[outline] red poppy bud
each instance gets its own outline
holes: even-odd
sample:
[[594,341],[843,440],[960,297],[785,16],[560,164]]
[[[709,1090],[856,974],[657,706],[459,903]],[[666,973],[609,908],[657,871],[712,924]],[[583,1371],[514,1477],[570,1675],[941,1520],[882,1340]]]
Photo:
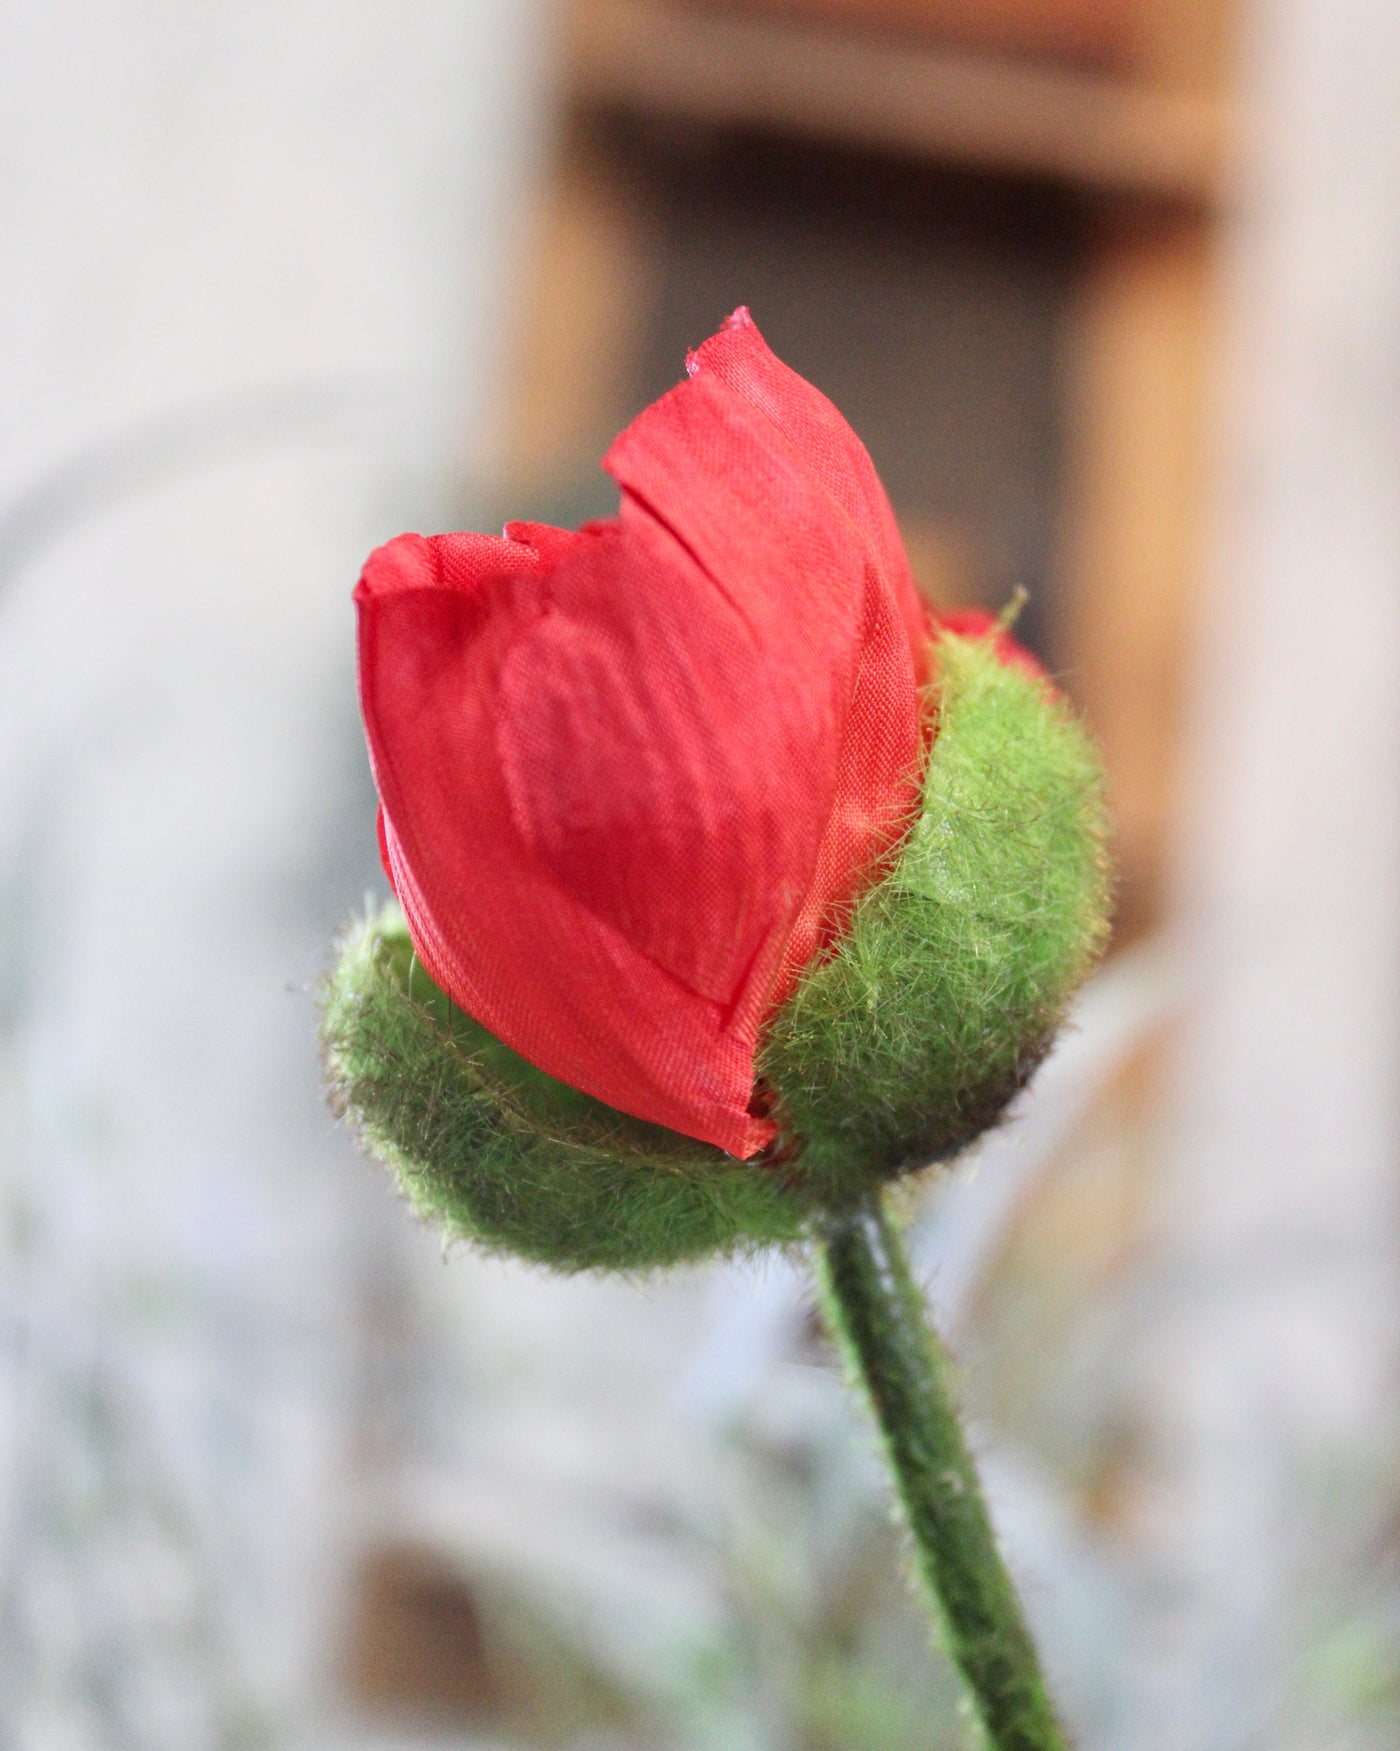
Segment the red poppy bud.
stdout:
[[536,1066],[620,1110],[749,1157],[773,1137],[774,1125],[751,1111],[758,1032],[899,840],[917,804],[922,749],[917,688],[928,635],[891,510],[863,446],[830,402],[772,355],[744,309],[689,360],[689,379],[641,413],[604,458],[621,489],[620,516],[575,533],[516,523],[501,541],[478,535],[403,536],[372,555],[359,586],[361,702],[380,801],[387,868],[426,970],[460,1007]]
[[407,923],[374,919],[348,943],[327,989],[324,1037],[333,1093],[422,1210],[456,1231],[560,1265],[642,1266],[795,1235],[810,1212],[961,1147],[997,1118],[1036,1063],[1103,938],[1106,888],[1098,769],[1087,738],[1032,657],[987,615],[930,617],[917,599],[891,509],[863,446],[827,399],[776,359],[743,309],[688,360],[689,377],[629,425],[604,458],[622,493],[618,517],[573,531],[511,523],[503,535],[403,536],[372,554],[358,586],[361,703],[381,809],[382,856]]

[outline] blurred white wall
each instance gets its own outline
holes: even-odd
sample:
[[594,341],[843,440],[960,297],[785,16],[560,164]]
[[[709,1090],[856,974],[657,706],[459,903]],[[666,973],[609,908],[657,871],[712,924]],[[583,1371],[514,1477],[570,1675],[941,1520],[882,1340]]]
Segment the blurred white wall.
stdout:
[[1140,1554],[1156,1595],[1144,1622],[1144,1671],[1131,1744],[1185,1751],[1392,1746],[1394,1656],[1377,1624],[1393,1620],[1393,1573],[1382,1555],[1393,1539],[1400,1274],[1396,1224],[1400,1136],[1400,90],[1400,12],[1390,0],[1251,0],[1242,44],[1247,130],[1229,284],[1227,410],[1219,538],[1195,700],[1193,816],[1182,868],[1180,953],[1196,994],[1173,1089],[1171,1166],[1161,1206],[1153,1337],[1144,1349],[1141,1391],[1157,1435],[1150,1534]]
[[313,1703],[326,1636],[359,1277],[388,1203],[319,1107],[308,992],[334,930],[375,877],[370,801],[355,724],[350,590],[367,549],[405,526],[446,522],[448,462],[470,457],[489,410],[542,102],[543,0],[286,0],[7,3],[0,7],[0,406],[0,1431],[0,1621],[14,1713],[0,1739],[30,1749],[224,1744],[258,1720],[289,1732]]

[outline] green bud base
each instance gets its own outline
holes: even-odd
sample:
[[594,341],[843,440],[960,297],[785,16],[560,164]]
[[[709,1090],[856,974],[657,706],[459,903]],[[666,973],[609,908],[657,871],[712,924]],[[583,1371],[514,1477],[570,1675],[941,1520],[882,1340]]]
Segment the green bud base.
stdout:
[[774,1020],[759,1055],[759,1073],[776,1090],[784,1133],[801,1140],[801,1170],[814,1202],[829,1206],[860,1198],[900,1170],[950,1160],[999,1120],[1049,1049],[1070,998],[1101,953],[1108,933],[1109,883],[1101,773],[1093,742],[1063,700],[1027,671],[1001,663],[986,640],[947,636],[937,643],[938,731],[928,762],[920,813],[891,873],[863,896],[835,955],[812,968]]
[[454,1005],[423,971],[396,906],[348,937],[324,998],[323,1043],[333,1098],[346,1111],[368,1151],[389,1167],[415,1211],[448,1235],[565,1270],[632,1270],[796,1238],[803,1213],[779,1179],[710,1146],[621,1113],[535,1069]]
[[1064,703],[1033,675],[1000,662],[988,641],[948,636],[938,642],[938,732],[928,763],[921,812],[889,873],[861,898],[835,953],[810,969],[761,1042],[757,1071],[772,1094],[782,1135],[767,1156],[740,1163],[713,1147],[624,1115],[536,1070],[461,1011],[425,975],[394,907],[349,934],[324,990],[322,1039],[331,1095],[371,1153],[388,1165],[414,1208],[448,1234],[566,1270],[648,1268],[798,1239],[817,1212],[854,1206],[892,1176],[953,1156],[1000,1117],[1047,1049],[1070,996],[1102,947],[1108,903],[1099,766],[1086,733]]

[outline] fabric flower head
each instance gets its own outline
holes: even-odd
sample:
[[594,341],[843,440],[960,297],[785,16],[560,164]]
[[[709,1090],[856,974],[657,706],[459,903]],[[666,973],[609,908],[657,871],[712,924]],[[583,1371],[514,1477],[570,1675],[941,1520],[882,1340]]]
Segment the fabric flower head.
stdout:
[[420,1205],[455,1229],[562,1264],[644,1263],[795,1231],[811,1201],[956,1147],[998,1114],[1037,1058],[1102,936],[1104,885],[1097,770],[1082,732],[1029,656],[990,622],[937,622],[918,601],[891,508],[864,448],[831,402],[774,356],[743,309],[688,360],[688,378],[636,418],[603,459],[620,488],[619,516],[572,532],[525,523],[488,535],[403,536],[372,554],[358,586],[361,706],[379,799],[382,855],[407,925],[374,921],[350,943],[328,993],[325,1045],[339,1098]]
[[573,532],[513,523],[502,541],[479,535],[403,536],[371,557],[359,587],[362,704],[382,810],[387,866],[426,969],[455,1002],[532,1063],[622,1110],[749,1157],[773,1138],[773,1121],[751,1113],[757,1033],[904,830],[915,807],[922,747],[916,686],[927,637],[892,514],[863,446],[828,401],[774,357],[744,310],[689,360],[689,378],[629,425],[603,461],[622,491],[619,517]]

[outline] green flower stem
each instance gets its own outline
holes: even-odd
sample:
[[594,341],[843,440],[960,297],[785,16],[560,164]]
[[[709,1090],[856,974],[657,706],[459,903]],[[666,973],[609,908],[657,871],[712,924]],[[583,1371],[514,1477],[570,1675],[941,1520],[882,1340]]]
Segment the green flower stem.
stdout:
[[949,1388],[947,1356],[925,1319],[922,1297],[912,1277],[901,1238],[880,1201],[874,1200],[856,1209],[829,1213],[819,1228],[817,1253],[824,1311],[852,1373],[871,1404],[916,1552],[918,1574],[942,1624],[946,1649],[964,1676],[990,1751],[1065,1751],[1067,1742],[1056,1720],[1016,1591],[997,1548],[994,1529]]

